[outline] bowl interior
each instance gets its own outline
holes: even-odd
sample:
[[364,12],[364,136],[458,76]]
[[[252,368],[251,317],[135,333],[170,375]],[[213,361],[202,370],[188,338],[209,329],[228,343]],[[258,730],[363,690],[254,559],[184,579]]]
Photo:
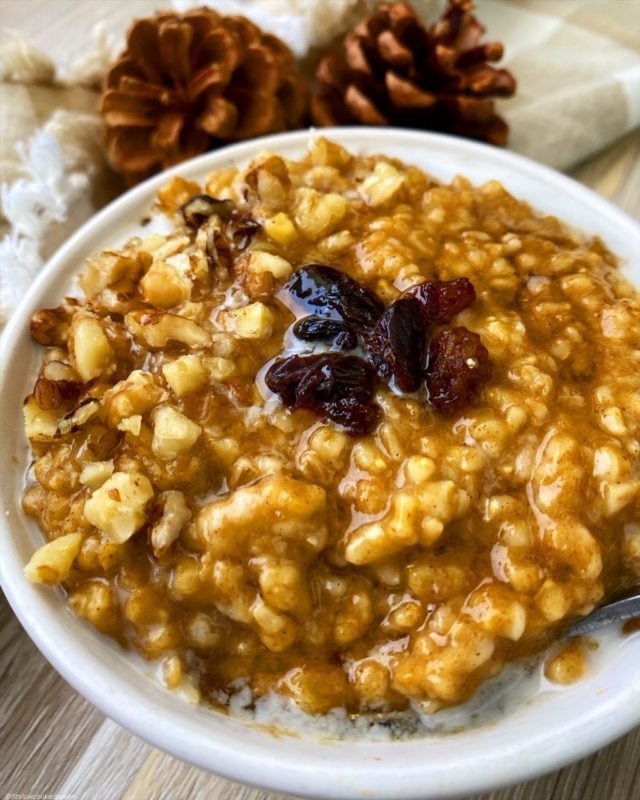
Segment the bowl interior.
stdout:
[[[25,628],[48,659],[74,687],[109,716],[153,744],[199,766],[233,778],[291,794],[329,798],[409,798],[450,797],[482,791],[553,769],[610,741],[640,721],[640,636],[606,637],[590,676],[572,687],[526,695],[502,719],[443,736],[434,735],[418,740],[383,742],[361,741],[340,742],[308,736],[276,734],[258,725],[189,705],[152,678],[156,667],[122,651],[80,621],[66,606],[63,594],[29,584],[21,571],[42,538],[19,504],[28,457],[19,410],[37,365],[37,351],[30,338],[27,322],[33,310],[58,303],[90,252],[108,245],[116,245],[141,232],[140,221],[158,189],[171,173],[199,179],[215,168],[245,162],[265,148],[294,158],[304,153],[311,133],[305,131],[271,137],[224,149],[193,160],[146,182],[104,209],[67,242],[45,268],[24,299],[2,337],[0,352],[0,440],[0,531],[2,587]],[[546,168],[515,155],[459,139],[400,130],[347,128],[322,132],[355,151],[394,155],[445,181],[460,173],[477,183],[497,178],[514,194],[591,235],[599,235],[620,258],[629,277],[640,286],[637,225],[619,210],[578,184]]]

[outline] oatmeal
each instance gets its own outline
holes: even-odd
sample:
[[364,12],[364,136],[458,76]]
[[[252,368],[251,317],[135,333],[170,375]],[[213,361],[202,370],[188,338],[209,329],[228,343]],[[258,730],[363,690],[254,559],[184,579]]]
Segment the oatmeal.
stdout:
[[[583,678],[587,670],[587,652],[590,645],[579,639],[572,639],[569,643],[562,647],[560,651],[553,655],[545,664],[544,673],[547,679],[554,683],[565,684],[572,684]],[[592,648],[598,646],[594,643],[590,643]]]
[[[392,158],[356,156],[320,137],[299,162],[266,153],[246,168],[217,171],[201,185],[175,177],[158,195],[158,208],[174,222],[171,234],[155,233],[90,257],[79,280],[84,296],[34,314],[31,332],[45,349],[42,367],[23,411],[35,462],[22,504],[48,537],[25,569],[31,581],[63,585],[73,610],[106,635],[162,664],[168,687],[189,686],[191,695],[219,707],[241,686],[257,697],[279,692],[316,715],[340,706],[352,713],[404,710],[412,700],[428,711],[463,702],[507,662],[544,650],[575,617],[640,579],[640,302],[602,242],[585,238],[511,196],[495,181],[476,187],[460,176],[445,186]],[[576,672],[566,654],[551,667],[556,681]]]

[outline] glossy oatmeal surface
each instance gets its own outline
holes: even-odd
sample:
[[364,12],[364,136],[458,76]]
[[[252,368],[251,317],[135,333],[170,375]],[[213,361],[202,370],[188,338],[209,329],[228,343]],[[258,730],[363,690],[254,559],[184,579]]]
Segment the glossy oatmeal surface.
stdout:
[[[31,332],[45,349],[42,369],[25,406],[26,431],[34,452],[34,468],[22,502],[49,539],[25,568],[31,580],[63,585],[76,613],[119,642],[161,662],[168,687],[188,687],[193,697],[219,705],[247,682],[255,696],[280,691],[314,714],[345,706],[350,712],[401,710],[415,699],[428,711],[464,701],[507,661],[542,650],[572,619],[640,578],[640,303],[607,249],[511,197],[496,181],[475,188],[462,177],[441,186],[417,169],[382,156],[360,157],[319,138],[300,162],[264,153],[245,169],[217,171],[201,186],[175,177],[159,194],[158,204],[174,228],[90,257],[79,281],[85,297],[35,314]],[[435,323],[428,336],[437,337],[447,325],[478,334],[491,363],[481,383],[458,403],[438,408],[424,385],[403,393],[395,380],[373,375],[371,432],[348,432],[320,410],[287,408],[269,382],[269,370],[284,357],[326,353],[367,360],[362,334],[347,342],[352,350],[295,336],[296,319],[310,314],[288,290],[301,267],[324,264],[347,274],[380,298],[382,309],[425,281],[470,280],[477,298],[445,325]]]

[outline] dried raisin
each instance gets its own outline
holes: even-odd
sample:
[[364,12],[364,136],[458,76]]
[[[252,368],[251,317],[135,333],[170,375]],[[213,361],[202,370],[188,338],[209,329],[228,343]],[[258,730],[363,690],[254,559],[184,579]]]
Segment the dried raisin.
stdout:
[[358,333],[364,332],[376,323],[384,311],[384,304],[375,293],[353,279],[345,273],[328,266],[316,264],[311,264],[303,267],[293,274],[286,286],[290,294],[305,307],[318,316],[341,319],[348,322]]
[[264,378],[268,388],[279,394],[286,406],[291,409],[303,408],[313,411],[322,418],[331,420],[342,425],[349,434],[359,436],[370,433],[379,419],[380,409],[371,402],[375,381],[375,374],[371,366],[358,357],[333,354],[293,356],[275,361]]
[[319,341],[332,344],[336,348],[342,350],[354,349],[357,345],[357,335],[345,321],[327,319],[314,315],[303,318],[294,324],[293,331],[295,336],[304,341]]
[[428,342],[426,325],[423,318],[420,302],[414,297],[401,297],[384,312],[371,335],[366,340],[366,346],[378,375],[384,380],[388,381],[394,378],[397,386],[402,392],[416,392],[421,385]]
[[488,380],[491,370],[488,352],[477,334],[463,327],[445,328],[430,342],[426,372],[426,381],[429,402],[440,411],[454,413],[459,411],[475,399],[482,384]]
[[460,312],[471,305],[476,300],[476,294],[473,285],[468,279],[463,277],[448,281],[428,281],[413,287],[405,292],[404,296],[414,297],[419,301],[425,321],[429,324],[447,324]]
[[335,268],[312,263],[297,271],[285,286],[294,301],[292,310],[298,311],[300,305],[313,313],[296,322],[292,331],[301,340],[327,342],[340,349],[353,349],[360,340],[366,350],[369,363],[359,358],[332,353],[306,356],[292,356],[276,361],[266,374],[267,387],[279,394],[287,407],[310,409],[323,418],[342,424],[351,435],[363,435],[372,431],[380,417],[380,409],[371,402],[376,375],[387,382],[394,381],[400,392],[417,392],[425,380],[430,404],[443,412],[457,412],[473,400],[491,372],[488,354],[478,335],[464,328],[445,328],[430,341],[431,326],[446,325],[476,299],[472,283],[466,277],[448,281],[427,281],[407,291],[386,309],[375,293]]

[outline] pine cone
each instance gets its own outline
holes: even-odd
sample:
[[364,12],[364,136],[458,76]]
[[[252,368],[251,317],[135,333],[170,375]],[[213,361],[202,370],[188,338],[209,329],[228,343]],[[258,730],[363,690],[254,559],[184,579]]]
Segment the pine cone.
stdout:
[[508,96],[514,94],[516,83],[510,72],[489,65],[502,57],[503,48],[500,43],[479,43],[485,30],[472,14],[473,0],[450,0],[442,19],[428,29],[422,25],[411,6],[403,2],[383,4],[361,22],[344,40],[344,54],[331,53],[321,61],[316,72],[317,88],[312,101],[312,114],[315,124],[322,126],[351,124],[392,125],[446,132],[486,141],[496,145],[506,145],[509,126],[495,113],[493,96]]
[[136,21],[128,33],[126,50],[108,71],[99,107],[105,124],[107,150],[113,164],[131,184],[160,169],[226,143],[301,126],[306,107],[306,83],[297,71],[293,55],[286,45],[275,36],[264,33],[247,19],[237,16],[222,16],[210,9],[198,8],[181,15],[167,12]]

